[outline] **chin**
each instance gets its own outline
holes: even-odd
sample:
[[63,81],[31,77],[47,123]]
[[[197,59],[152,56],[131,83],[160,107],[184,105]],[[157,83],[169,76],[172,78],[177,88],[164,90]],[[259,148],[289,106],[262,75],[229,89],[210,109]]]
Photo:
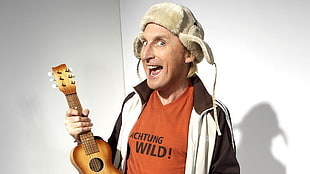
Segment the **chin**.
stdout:
[[152,78],[152,80],[148,79],[147,78],[147,83],[148,87],[154,90],[158,90],[160,87],[160,85],[156,83]]

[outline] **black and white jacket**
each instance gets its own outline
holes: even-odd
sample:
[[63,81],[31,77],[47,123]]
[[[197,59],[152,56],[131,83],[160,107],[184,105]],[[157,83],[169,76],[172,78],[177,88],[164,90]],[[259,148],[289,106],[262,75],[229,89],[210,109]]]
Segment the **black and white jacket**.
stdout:
[[[216,129],[216,124],[213,115],[213,108],[212,97],[207,91],[199,77],[195,75],[191,78],[194,89],[194,105],[190,120],[188,136],[188,144],[185,174],[239,174],[240,170],[238,162],[236,158],[236,152],[231,123],[228,109],[221,103],[217,100],[217,112],[219,125],[222,135],[218,136]],[[150,96],[150,95],[154,91],[148,87],[145,80],[134,88],[134,91],[127,96],[123,104],[122,110],[118,118],[111,136],[108,141],[112,149],[114,162],[115,167],[116,167],[124,173],[126,168],[126,161],[128,153],[128,138],[131,130],[135,124]]]

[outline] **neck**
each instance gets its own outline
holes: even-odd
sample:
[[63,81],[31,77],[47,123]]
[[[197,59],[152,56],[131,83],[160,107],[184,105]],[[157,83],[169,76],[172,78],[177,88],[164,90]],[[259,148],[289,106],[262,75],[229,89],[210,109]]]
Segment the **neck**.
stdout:
[[190,80],[188,79],[183,85],[179,85],[177,88],[171,89],[161,90],[157,90],[157,95],[159,96],[160,100],[163,105],[166,105],[172,102],[184,93],[189,86],[190,84]]

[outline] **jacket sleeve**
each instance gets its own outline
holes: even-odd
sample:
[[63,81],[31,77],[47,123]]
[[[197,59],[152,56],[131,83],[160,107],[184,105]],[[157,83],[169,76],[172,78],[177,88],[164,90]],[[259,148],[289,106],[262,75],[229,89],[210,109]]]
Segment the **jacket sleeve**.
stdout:
[[112,161],[114,161],[115,156],[117,149],[117,145],[119,137],[121,126],[122,128],[122,117],[123,109],[125,104],[130,98],[134,96],[135,93],[133,92],[127,95],[127,96],[124,100],[124,102],[123,102],[121,111],[114,126],[113,131],[109,139],[108,140],[108,144],[110,145],[112,153]]
[[230,115],[228,110],[223,104],[222,106],[218,107],[217,111],[218,113],[218,119],[222,135],[216,137],[214,151],[212,158],[209,174],[240,174],[240,167],[236,157],[236,151],[232,128],[231,124]]
[[108,144],[110,145],[112,153],[112,161],[114,161],[115,156],[117,149],[117,145],[119,137],[120,130],[122,123],[122,117],[121,113],[118,117],[118,118],[116,122],[112,133],[108,140]]

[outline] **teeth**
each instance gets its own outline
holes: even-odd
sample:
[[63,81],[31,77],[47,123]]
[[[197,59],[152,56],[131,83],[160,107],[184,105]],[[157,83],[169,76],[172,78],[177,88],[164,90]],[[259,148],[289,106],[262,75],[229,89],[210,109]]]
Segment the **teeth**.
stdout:
[[149,69],[153,69],[157,68],[157,66],[148,66]]
[[162,66],[158,66],[152,65],[147,67],[149,68],[147,69],[153,70],[161,67]]

